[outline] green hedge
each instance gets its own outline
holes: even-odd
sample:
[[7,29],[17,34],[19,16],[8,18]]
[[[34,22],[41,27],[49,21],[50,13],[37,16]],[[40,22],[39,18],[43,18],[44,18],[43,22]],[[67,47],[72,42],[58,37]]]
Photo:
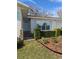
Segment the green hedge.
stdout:
[[62,34],[62,30],[60,29],[56,29],[57,31],[57,36],[63,35]]
[[41,31],[41,37],[55,37],[55,31]]
[[[60,29],[56,29],[53,31],[41,31],[41,37],[54,37],[62,35],[62,30]],[[57,30],[57,34],[56,36],[56,32]]]
[[34,32],[35,33],[34,36],[35,39],[40,39],[42,37],[55,37],[63,35],[62,34],[62,30],[60,29],[56,29],[53,31],[40,31],[39,27],[38,29],[37,27]]

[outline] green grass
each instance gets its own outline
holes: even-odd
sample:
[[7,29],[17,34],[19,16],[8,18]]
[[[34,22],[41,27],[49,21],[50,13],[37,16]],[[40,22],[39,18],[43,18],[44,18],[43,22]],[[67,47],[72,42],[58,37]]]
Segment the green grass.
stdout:
[[17,50],[17,59],[57,59],[57,58],[54,53],[49,50],[41,45],[41,44],[34,40],[30,41],[24,41],[25,45],[23,48]]

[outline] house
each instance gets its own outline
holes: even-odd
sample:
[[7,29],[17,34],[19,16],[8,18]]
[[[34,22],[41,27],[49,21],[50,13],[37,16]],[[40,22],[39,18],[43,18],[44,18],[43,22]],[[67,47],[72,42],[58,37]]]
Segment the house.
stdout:
[[23,37],[27,37],[31,36],[30,33],[33,32],[37,25],[39,25],[42,32],[43,31],[51,31],[55,29],[56,28],[61,28],[62,26],[62,18],[57,16],[50,17],[48,16],[41,16],[41,14],[36,10],[35,10],[29,6],[20,2],[17,2],[17,30],[18,28],[17,33],[18,31],[17,36],[22,38]]

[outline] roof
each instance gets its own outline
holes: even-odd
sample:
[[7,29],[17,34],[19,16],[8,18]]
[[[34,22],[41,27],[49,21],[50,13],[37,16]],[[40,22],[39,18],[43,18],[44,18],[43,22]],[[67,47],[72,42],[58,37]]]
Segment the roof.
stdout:
[[24,7],[27,8],[27,7],[32,10],[34,11],[34,7],[32,7],[19,1],[17,1],[17,6],[19,3],[20,7]]
[[40,20],[45,19],[52,20],[50,19],[57,21],[55,20],[61,21],[61,18],[57,17],[53,17],[41,16],[27,16],[27,18],[36,19],[42,19]]
[[17,3],[22,5],[26,7],[30,7],[29,6],[19,1],[17,1]]

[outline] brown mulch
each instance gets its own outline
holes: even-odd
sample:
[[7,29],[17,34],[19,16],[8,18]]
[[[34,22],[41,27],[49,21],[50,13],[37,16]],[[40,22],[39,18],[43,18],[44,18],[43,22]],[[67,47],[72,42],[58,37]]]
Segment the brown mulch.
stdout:
[[52,51],[59,54],[62,54],[62,37],[58,37],[57,40],[58,38],[58,42],[57,43],[51,40],[53,39],[49,38],[48,41],[50,43],[45,44],[41,42],[40,43],[47,48]]
[[57,52],[62,54],[62,43],[60,42],[56,43],[52,42],[49,38],[49,43],[45,44],[45,46],[46,46],[50,49]]

